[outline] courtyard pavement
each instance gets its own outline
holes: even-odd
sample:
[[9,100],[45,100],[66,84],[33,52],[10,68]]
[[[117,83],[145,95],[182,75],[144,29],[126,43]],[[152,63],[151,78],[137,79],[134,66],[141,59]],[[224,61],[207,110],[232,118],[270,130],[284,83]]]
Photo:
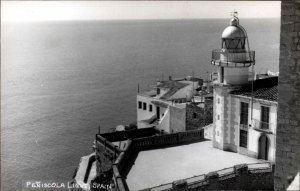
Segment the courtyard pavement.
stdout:
[[197,175],[205,174],[210,172],[219,170],[230,167],[237,164],[248,163],[246,164],[261,162],[260,160],[252,158],[236,153],[223,151],[212,147],[212,141],[205,141],[203,142],[180,146],[140,152],[133,166],[128,175],[126,180],[129,187],[132,191],[153,187],[158,185],[172,182],[176,180],[187,178]]

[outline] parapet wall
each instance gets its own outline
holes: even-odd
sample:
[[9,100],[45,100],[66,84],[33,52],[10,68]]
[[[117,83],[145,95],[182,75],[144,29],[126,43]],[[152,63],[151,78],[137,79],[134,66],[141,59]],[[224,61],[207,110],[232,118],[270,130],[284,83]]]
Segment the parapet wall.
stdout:
[[185,132],[180,132],[171,134],[167,134],[156,136],[142,138],[134,139],[133,142],[134,145],[137,150],[148,150],[166,147],[174,146],[178,146],[184,144],[188,144],[203,141],[204,139],[204,131],[202,128],[201,130],[197,130]]
[[129,139],[133,139],[138,138],[151,136],[156,134],[156,130],[153,128],[142,128],[144,129],[139,129],[123,131],[118,131],[110,133],[101,134],[101,136],[109,140],[110,142],[121,141]]
[[246,164],[236,165],[232,167],[209,173],[181,180],[174,181],[174,182],[151,188],[145,189],[142,191],[184,191],[194,191],[217,190],[273,190],[274,183],[273,181],[274,171],[274,167],[269,163],[258,163],[254,164]]
[[237,165],[233,167],[233,171],[228,173],[222,174],[221,175],[217,172],[213,172],[206,175],[204,184],[198,187],[194,185],[189,187],[188,191],[211,190],[273,190],[274,184],[273,180],[274,172],[274,168],[270,167],[263,168],[261,169],[257,168],[249,169],[252,164],[248,165],[244,164],[242,165]]

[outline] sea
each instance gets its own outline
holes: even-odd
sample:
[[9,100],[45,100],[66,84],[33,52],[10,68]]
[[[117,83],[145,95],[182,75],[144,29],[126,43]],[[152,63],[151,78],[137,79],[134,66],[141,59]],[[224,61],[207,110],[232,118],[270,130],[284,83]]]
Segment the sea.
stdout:
[[[199,20],[164,20],[110,21],[72,21],[21,23],[1,23],[1,182],[1,191],[21,191],[28,182],[65,182],[71,180],[75,169],[78,165],[82,156],[91,154],[93,141],[97,132],[108,132],[118,125],[136,122],[136,98],[138,83],[141,91],[152,89],[157,80],[166,79],[170,76],[175,77],[193,76],[207,79],[207,74],[217,69],[210,64],[213,49],[219,49],[221,45],[221,33],[229,23],[229,19],[201,19]],[[247,31],[251,50],[256,50],[256,60],[255,71],[260,74],[269,70],[277,73],[279,65],[279,52],[280,18],[274,19],[240,19],[240,23]]]

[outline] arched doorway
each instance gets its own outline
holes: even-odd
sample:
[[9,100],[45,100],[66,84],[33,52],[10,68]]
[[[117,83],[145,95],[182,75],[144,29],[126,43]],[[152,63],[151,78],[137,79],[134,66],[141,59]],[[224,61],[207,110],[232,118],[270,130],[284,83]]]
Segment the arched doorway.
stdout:
[[269,148],[269,143],[270,145],[269,138],[266,136],[268,135],[262,134],[259,139],[258,148],[258,159],[261,159],[268,160]]

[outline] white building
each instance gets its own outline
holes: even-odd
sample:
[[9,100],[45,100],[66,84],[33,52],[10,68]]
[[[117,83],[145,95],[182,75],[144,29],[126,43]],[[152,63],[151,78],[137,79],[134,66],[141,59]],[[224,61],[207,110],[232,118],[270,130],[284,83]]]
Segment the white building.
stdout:
[[142,93],[137,94],[137,122],[138,128],[156,127],[158,130],[162,130],[167,133],[177,132],[181,132],[186,130],[186,103],[190,101],[195,93],[197,88],[202,84],[202,80],[197,78],[187,77],[187,78],[178,80],[174,80],[170,79],[166,81],[161,81],[157,82],[157,85],[154,90],[148,92]]
[[212,56],[212,64],[218,67],[218,79],[214,86],[214,104],[213,131],[212,136],[213,142],[213,146],[225,150],[229,150],[257,158],[275,162],[275,140],[277,123],[277,109],[278,77],[274,77],[249,81],[249,78],[254,79],[249,76],[250,71],[255,63],[255,52],[250,50],[246,31],[239,23],[239,19],[234,15],[230,22],[230,25],[222,32],[222,48],[218,50],[214,50]]

